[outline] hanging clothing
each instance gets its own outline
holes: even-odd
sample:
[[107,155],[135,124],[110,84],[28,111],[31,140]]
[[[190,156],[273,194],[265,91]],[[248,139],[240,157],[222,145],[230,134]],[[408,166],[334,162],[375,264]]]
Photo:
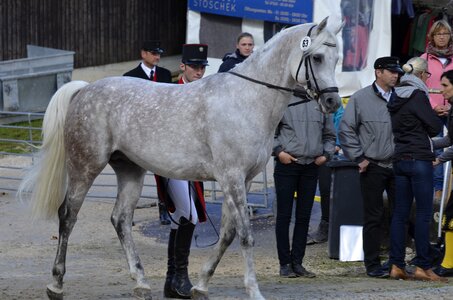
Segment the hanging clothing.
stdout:
[[415,18],[415,13],[412,0],[392,0],[392,14],[394,15],[398,15],[405,14],[411,18]]

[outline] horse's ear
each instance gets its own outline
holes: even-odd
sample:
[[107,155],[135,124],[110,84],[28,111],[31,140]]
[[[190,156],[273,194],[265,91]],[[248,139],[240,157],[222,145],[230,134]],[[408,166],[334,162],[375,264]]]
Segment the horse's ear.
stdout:
[[336,35],[342,30],[345,25],[345,21],[343,20],[341,24],[335,32],[335,36]]
[[324,18],[318,26],[317,29],[317,33],[319,33],[326,27],[328,19],[328,17],[327,17],[325,18]]

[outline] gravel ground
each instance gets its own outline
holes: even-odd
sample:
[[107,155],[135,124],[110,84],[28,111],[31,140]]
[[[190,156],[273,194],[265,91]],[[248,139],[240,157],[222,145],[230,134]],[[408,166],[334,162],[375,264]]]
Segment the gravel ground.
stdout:
[[[385,279],[371,279],[366,276],[361,262],[341,262],[327,258],[327,244],[308,246],[304,264],[307,269],[318,274],[315,279],[283,279],[278,276],[278,265],[273,227],[274,221],[272,217],[259,217],[252,221],[255,239],[255,261],[258,280],[262,294],[269,299],[453,299],[453,281],[447,284],[423,282],[408,282]],[[132,292],[135,283],[129,277],[125,257],[109,219],[113,206],[110,200],[88,200],[84,204],[79,214],[79,218],[70,239],[67,258],[67,272],[65,278],[65,299],[133,299]],[[4,192],[0,198],[0,295],[0,299],[46,299],[45,289],[47,284],[51,282],[51,268],[56,251],[58,231],[57,223],[50,221],[30,221],[27,206],[16,201],[13,195]],[[169,227],[159,225],[157,208],[143,206],[147,208],[137,209],[134,218],[136,224],[133,233],[145,270],[153,291],[153,299],[162,299],[162,292],[166,267],[166,243]],[[242,299],[247,298],[243,284],[243,260],[237,241],[227,251],[210,283],[210,299]],[[213,252],[213,247],[197,248],[193,243],[189,270],[192,281],[196,282],[199,270],[207,255]],[[205,233],[213,229],[211,225],[204,224],[197,227],[197,232],[204,232],[196,242],[200,245],[205,245],[215,240],[215,235]],[[211,209],[215,227],[218,219],[218,206]]]

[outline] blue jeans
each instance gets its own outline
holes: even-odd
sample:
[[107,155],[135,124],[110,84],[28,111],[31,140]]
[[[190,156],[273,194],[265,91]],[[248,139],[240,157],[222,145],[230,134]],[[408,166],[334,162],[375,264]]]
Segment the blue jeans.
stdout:
[[[277,248],[280,265],[292,264],[301,264],[304,257],[308,231],[312,208],[316,191],[318,176],[318,166],[313,163],[306,165],[302,165],[295,163],[287,164],[289,165],[282,164],[277,160],[274,172],[275,188],[276,192],[277,208],[276,226],[275,230],[276,234]],[[292,240],[292,246],[290,249],[289,232],[293,207],[293,203],[296,203],[295,218],[295,222]],[[297,198],[294,202],[294,192],[297,191]]]
[[389,262],[401,268],[405,268],[405,257],[406,225],[409,219],[411,207],[414,199],[416,203],[415,237],[416,256],[414,260],[415,265],[423,269],[427,269],[431,267],[430,251],[430,225],[433,208],[433,167],[431,161],[415,160],[401,160],[393,164],[395,175],[396,194],[395,205],[391,226],[391,248]]

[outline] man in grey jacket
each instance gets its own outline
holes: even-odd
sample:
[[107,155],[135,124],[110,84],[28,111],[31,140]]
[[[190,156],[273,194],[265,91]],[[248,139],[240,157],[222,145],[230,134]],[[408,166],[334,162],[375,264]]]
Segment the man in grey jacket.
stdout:
[[394,203],[395,186],[392,165],[392,157],[394,150],[394,144],[390,116],[387,108],[387,104],[391,97],[395,97],[394,88],[402,71],[397,57],[381,57],[376,60],[374,65],[376,81],[371,85],[363,88],[352,95],[346,107],[339,129],[339,139],[345,156],[352,161],[357,162],[360,175],[360,182],[363,201],[363,216],[364,220],[363,237],[364,262],[368,277],[384,278],[389,276],[388,271],[381,266],[380,253],[384,212],[383,192],[386,191],[390,205]]
[[[276,163],[274,173],[277,203],[276,232],[277,247],[280,266],[280,277],[315,277],[315,274],[308,271],[301,265],[304,257],[310,218],[318,179],[318,166],[322,165],[334,155],[336,138],[331,115],[324,115],[314,100],[304,104],[290,105],[286,111],[276,131],[273,153],[276,157]],[[295,222],[291,249],[289,239],[289,229],[294,202],[296,203]],[[298,98],[293,97],[292,103],[297,102]],[[294,201],[294,194],[297,190],[297,197]]]

